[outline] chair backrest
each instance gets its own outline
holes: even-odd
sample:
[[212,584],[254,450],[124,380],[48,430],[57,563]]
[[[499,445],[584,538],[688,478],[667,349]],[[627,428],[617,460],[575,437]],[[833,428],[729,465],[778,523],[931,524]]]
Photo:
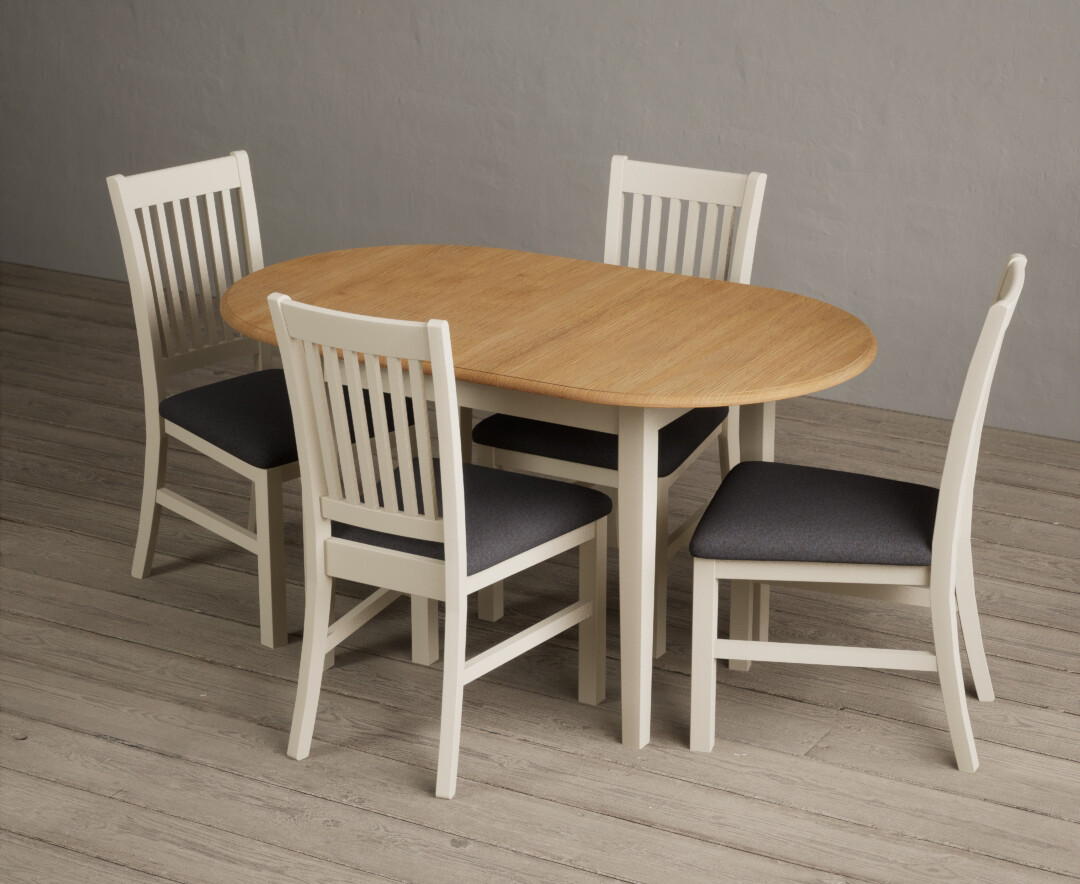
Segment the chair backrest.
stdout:
[[612,157],[604,259],[608,263],[744,283],[750,282],[766,174],[754,172],[747,175],[628,160],[626,156]]
[[1010,323],[1024,283],[1027,258],[1020,254],[1014,254],[1008,259],[994,302],[987,315],[967,373],[949,439],[937,510],[933,543],[933,570],[942,573],[945,588],[951,588],[959,544],[967,542],[969,538],[973,491],[980,442],[990,390],[1005,332]]
[[230,284],[264,265],[248,157],[242,150],[227,157],[130,176],[114,175],[107,179],[122,246],[134,306],[148,410],[164,397],[164,379],[172,374],[247,353],[259,354],[259,346],[225,325],[219,311],[219,299]]
[[[276,292],[268,299],[287,381],[297,440],[306,520],[332,520],[379,532],[444,543],[447,571],[464,575],[466,569],[463,476],[457,401],[448,324],[444,321],[412,322],[369,317],[305,305]],[[430,397],[435,403],[437,448],[443,511],[437,506],[435,463],[426,403]],[[365,440],[364,414],[369,406],[374,433],[372,445]],[[407,399],[412,401],[415,433],[408,432]],[[425,382],[423,362],[431,363],[431,382]],[[357,422],[355,446],[350,439],[350,420]],[[398,429],[391,438],[389,424]]]

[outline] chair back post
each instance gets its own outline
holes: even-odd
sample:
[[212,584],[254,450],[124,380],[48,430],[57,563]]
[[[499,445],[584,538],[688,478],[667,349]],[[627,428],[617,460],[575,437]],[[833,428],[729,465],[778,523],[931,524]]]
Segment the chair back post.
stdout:
[[144,409],[148,419],[155,412],[164,395],[163,385],[159,380],[158,366],[163,356],[161,338],[154,327],[149,299],[153,295],[144,249],[140,248],[142,237],[134,209],[128,210],[126,198],[126,177],[118,174],[106,179],[121,242],[132,303],[139,347],[141,374],[143,381]]
[[766,181],[767,177],[765,173],[752,172],[747,177],[745,192],[742,202],[738,227],[733,245],[728,281],[745,284],[750,284],[756,247],[756,243]]
[[967,373],[951,431],[942,478],[935,521],[931,575],[932,594],[947,594],[955,585],[960,544],[970,542],[970,526],[974,483],[981,437],[989,395],[1004,336],[1013,315],[1025,278],[1026,257],[1015,253],[1008,260],[993,304],[989,310]]
[[[154,414],[165,393],[165,381],[170,375],[240,355],[259,353],[258,345],[229,328],[221,318],[217,303],[228,285],[262,265],[263,257],[247,153],[238,150],[232,156],[129,176],[114,175],[106,179],[121,240],[138,332],[147,415]],[[237,194],[241,240],[237,238],[237,220],[233,205],[233,192]]]
[[[301,496],[303,515],[304,549],[313,553],[321,560],[322,543],[330,534],[329,520],[322,520],[319,502],[326,493],[326,480],[324,471],[319,468],[320,448],[313,402],[307,391],[310,387],[302,342],[291,335],[282,305],[292,299],[280,293],[273,293],[267,298],[284,370],[292,415],[301,477]],[[316,564],[311,555],[305,554],[305,572]]]
[[616,265],[621,263],[624,204],[623,173],[628,159],[625,155],[612,156],[609,182],[608,201],[605,235],[604,263]]
[[[245,150],[232,151],[230,155],[236,161],[239,181],[239,204],[244,241],[245,254],[247,259],[247,274],[263,269],[265,265],[249,159]],[[259,342],[255,366],[260,370],[270,368],[274,361],[274,348],[269,345]]]
[[467,573],[464,479],[462,465],[463,459],[460,432],[461,427],[449,329],[449,324],[444,320],[430,320],[427,324],[429,342],[432,385],[436,416],[436,431],[438,443],[444,526],[444,559],[446,571],[446,600],[455,600],[462,605],[466,604],[465,581]]
[[239,203],[247,264],[247,272],[251,273],[264,268],[264,259],[261,242],[261,236],[256,206],[249,159],[246,151],[238,150],[229,154],[236,161],[239,193]]

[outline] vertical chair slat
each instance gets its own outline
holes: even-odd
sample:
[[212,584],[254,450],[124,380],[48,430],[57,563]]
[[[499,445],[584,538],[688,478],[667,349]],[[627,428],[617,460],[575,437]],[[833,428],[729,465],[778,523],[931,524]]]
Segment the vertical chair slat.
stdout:
[[[345,499],[349,502],[359,504],[360,498],[355,467],[353,446],[350,437],[348,412],[346,408],[338,351],[331,347],[323,347],[323,368],[329,400],[330,412],[337,449],[337,458],[342,480]],[[366,431],[366,416],[362,408],[360,412],[353,412],[354,431],[358,441],[362,440]],[[350,353],[344,352],[343,358],[348,359]],[[363,432],[358,427],[364,423]]]
[[393,461],[389,441],[389,433],[379,355],[364,353],[364,374],[366,378],[374,427],[379,476],[383,491],[383,507],[399,513],[400,507],[397,502],[393,471]]
[[414,431],[416,440],[424,515],[432,520],[438,517],[435,492],[432,448],[424,386],[424,375],[421,361],[413,359],[408,361],[409,384],[414,413]]
[[695,271],[695,261],[697,254],[697,236],[701,203],[697,201],[689,201],[687,211],[687,221],[685,234],[683,240],[683,257],[681,273],[685,275],[693,275]]
[[656,270],[657,266],[660,230],[663,204],[662,198],[655,196],[649,196],[647,253],[645,264],[645,269]]
[[700,270],[700,275],[714,279],[713,264],[716,241],[718,206],[710,202],[706,207]]
[[187,200],[191,219],[191,235],[194,247],[194,253],[202,304],[203,314],[205,319],[207,343],[211,345],[221,342],[224,338],[221,330],[223,322],[215,305],[207,261],[202,224],[200,214],[199,196],[192,196]]
[[349,351],[344,354],[345,369],[357,443],[356,448],[359,465],[361,487],[360,492],[362,500],[369,503],[374,507],[378,507],[377,481],[375,475],[367,417],[367,411],[363,396],[364,388],[359,365],[359,355],[353,351]]
[[239,178],[238,199],[246,262],[246,272],[251,273],[264,267],[259,224],[255,202],[254,189],[251,178],[250,165],[246,152],[237,151],[232,154],[237,163]]
[[155,233],[155,221],[160,223],[156,212],[157,206],[152,206],[142,209],[146,238],[146,250],[148,255],[152,290],[158,325],[161,333],[162,355],[169,356],[175,355],[180,351],[179,343],[168,304],[168,298],[160,266],[158,251],[159,235]]
[[401,479],[404,507],[405,512],[409,515],[418,515],[417,497],[410,435],[408,431],[408,422],[401,360],[387,356],[387,363],[392,412],[394,420],[397,457]]
[[338,498],[342,498],[342,491],[338,465],[332,440],[332,429],[328,407],[325,383],[318,345],[305,343],[303,348],[307,371],[307,378],[319,437],[323,471],[328,495]]
[[713,278],[726,279],[731,254],[734,211],[732,206],[728,205],[723,207],[723,220],[718,244],[717,267]]
[[635,193],[631,199],[632,210],[630,231],[628,241],[628,255],[627,266],[634,268],[641,267],[642,220],[644,199],[642,195]]
[[190,258],[191,239],[184,221],[181,201],[177,199],[171,202],[177,238],[177,249],[179,254],[180,272],[183,283],[182,295],[186,306],[188,319],[187,325],[192,347],[198,349],[204,346],[204,334],[193,277]]
[[682,200],[672,198],[668,202],[667,234],[664,252],[664,272],[675,272],[680,233],[682,228]]
[[175,326],[177,352],[181,353],[191,349],[191,345],[175,270],[174,257],[175,246],[168,225],[167,204],[154,205],[159,221],[159,236],[165,273],[164,278],[168,294],[168,301]]

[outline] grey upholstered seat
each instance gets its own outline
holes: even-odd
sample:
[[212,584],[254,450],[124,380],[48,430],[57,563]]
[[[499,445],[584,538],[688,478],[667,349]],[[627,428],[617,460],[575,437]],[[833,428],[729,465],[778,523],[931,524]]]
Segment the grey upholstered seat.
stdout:
[[253,466],[268,469],[297,461],[297,451],[284,373],[279,369],[268,369],[224,380],[176,394],[163,400],[158,408],[162,417]]
[[[467,555],[467,574],[474,574],[603,517],[611,512],[611,500],[602,492],[560,481],[468,464],[464,464],[464,482]],[[370,530],[335,522],[331,524],[333,536],[404,552],[439,559],[443,559],[443,544]],[[436,488],[441,509],[441,497],[436,458]]]
[[[297,451],[284,372],[280,369],[268,369],[220,381],[171,396],[160,403],[159,410],[163,418],[192,433],[245,462],[259,468],[269,469],[297,461]],[[367,390],[364,393],[369,435],[374,434]],[[408,418],[411,426],[413,419],[411,401],[407,402]],[[351,411],[347,397],[346,404],[352,436]],[[392,416],[388,407],[387,420],[393,433]]]
[[820,562],[921,566],[930,564],[938,490],[930,487],[858,474],[769,462],[743,462],[736,466],[723,481],[697,527],[690,544],[691,556],[704,559],[728,560]]
[[[477,444],[614,470],[618,469],[618,436],[612,434],[501,414],[496,414],[479,422],[473,432],[473,439]],[[726,407],[692,409],[660,430],[658,436],[658,477],[663,478],[675,471],[720,425],[729,413]]]

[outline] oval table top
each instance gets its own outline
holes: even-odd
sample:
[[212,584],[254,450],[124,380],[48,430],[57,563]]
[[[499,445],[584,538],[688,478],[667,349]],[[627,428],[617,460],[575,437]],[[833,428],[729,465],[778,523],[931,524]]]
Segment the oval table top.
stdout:
[[280,291],[299,301],[348,312],[410,320],[446,319],[449,323],[457,379],[567,399],[622,406],[679,408],[762,403],[821,391],[856,376],[874,361],[877,344],[869,327],[845,311],[809,297],[769,288],[490,247],[435,245],[398,245],[334,251],[285,261],[250,274],[230,287],[221,301],[222,316],[233,329],[262,342],[276,343],[266,298]]

